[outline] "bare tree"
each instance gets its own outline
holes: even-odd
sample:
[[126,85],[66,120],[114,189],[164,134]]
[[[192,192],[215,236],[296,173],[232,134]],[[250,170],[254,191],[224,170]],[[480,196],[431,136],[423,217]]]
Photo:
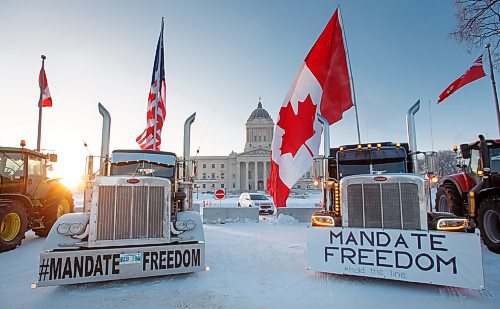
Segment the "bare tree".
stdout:
[[449,150],[441,150],[437,152],[436,161],[436,174],[440,177],[457,173],[461,170],[456,166],[457,162],[456,157],[457,156],[453,151]]
[[478,50],[483,49],[485,44],[489,43],[491,47],[493,65],[496,69],[500,69],[500,50],[499,46],[500,30],[500,0],[454,0],[456,10],[455,14],[458,24],[454,31],[450,33],[451,37],[455,39],[458,43],[463,44],[467,47],[468,52],[474,52]]
[[[437,152],[435,158],[435,175],[441,177],[453,174],[460,172],[460,170],[457,166],[457,160],[456,158],[457,154],[450,150],[441,150]],[[420,156],[417,161],[419,171],[425,171],[426,169],[424,157]]]

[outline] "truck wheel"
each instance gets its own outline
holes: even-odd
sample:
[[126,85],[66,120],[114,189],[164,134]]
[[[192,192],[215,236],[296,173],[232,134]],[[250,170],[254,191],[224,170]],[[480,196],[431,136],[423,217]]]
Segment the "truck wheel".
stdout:
[[458,216],[464,216],[464,209],[462,199],[459,192],[454,185],[446,184],[439,187],[436,194],[436,198],[435,203],[436,211],[441,212],[445,212],[452,213]]
[[28,223],[27,220],[27,215],[25,210],[19,202],[15,201],[0,206],[0,252],[3,252],[11,250],[17,247],[25,237],[25,233],[27,230]]
[[43,199],[42,204],[42,210],[41,212],[44,228],[35,230],[35,234],[41,237],[46,237],[50,231],[50,230],[59,217],[65,214],[74,212],[74,201],[71,192],[66,188],[62,186],[57,186],[50,191],[47,197]]
[[492,197],[488,197],[480,202],[480,206],[478,214],[478,221],[482,239],[484,243],[490,251],[500,254],[500,209],[498,205],[499,200]]

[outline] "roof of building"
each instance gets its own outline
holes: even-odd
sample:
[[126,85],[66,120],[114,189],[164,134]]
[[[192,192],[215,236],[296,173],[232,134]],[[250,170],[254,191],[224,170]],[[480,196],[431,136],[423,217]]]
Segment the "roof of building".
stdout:
[[262,104],[259,100],[257,108],[252,112],[247,122],[250,122],[254,120],[255,119],[267,119],[272,121],[272,119],[267,111],[262,107]]

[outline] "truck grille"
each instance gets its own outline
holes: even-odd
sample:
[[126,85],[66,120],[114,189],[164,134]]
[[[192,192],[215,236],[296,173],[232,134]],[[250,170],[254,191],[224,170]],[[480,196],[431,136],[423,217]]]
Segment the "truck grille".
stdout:
[[399,229],[421,229],[421,221],[419,197],[419,188],[417,184],[413,183],[398,183],[361,183],[347,185],[347,205],[344,205],[343,211],[347,211],[348,223],[348,227],[378,228]]
[[140,239],[141,238],[159,238],[163,236],[163,215],[165,211],[165,188],[160,186],[110,186],[100,185],[99,192],[97,218],[96,240]]

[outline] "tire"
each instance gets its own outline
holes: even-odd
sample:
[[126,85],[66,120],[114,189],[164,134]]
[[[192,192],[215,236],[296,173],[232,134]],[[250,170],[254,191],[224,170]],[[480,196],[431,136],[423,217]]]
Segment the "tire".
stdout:
[[451,184],[444,184],[438,188],[436,195],[435,204],[436,211],[441,212],[445,212],[452,213],[458,216],[464,216],[464,207],[462,199],[459,192],[455,186]]
[[490,251],[500,254],[500,212],[499,199],[494,197],[489,197],[480,201],[480,207],[478,213],[478,221],[479,227],[483,241]]
[[65,214],[74,212],[74,201],[71,192],[65,187],[61,185],[56,185],[53,189],[49,191],[48,195],[42,200],[42,211],[41,209],[42,220],[44,227],[40,229],[35,230],[35,234],[41,237],[46,237],[50,231],[50,230],[59,217]]
[[25,233],[27,230],[28,224],[27,215],[25,210],[20,203],[16,201],[13,201],[6,204],[0,205],[0,253],[14,249],[21,244],[22,241],[25,237]]

